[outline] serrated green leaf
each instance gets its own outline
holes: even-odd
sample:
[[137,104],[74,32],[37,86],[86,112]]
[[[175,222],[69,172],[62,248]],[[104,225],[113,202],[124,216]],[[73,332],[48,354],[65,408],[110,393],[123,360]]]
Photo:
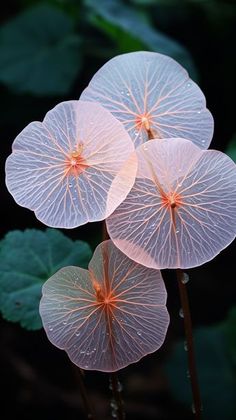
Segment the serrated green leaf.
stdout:
[[[207,420],[211,419],[218,420],[231,420],[235,419],[235,393],[235,379],[233,375],[232,368],[228,357],[226,341],[222,326],[218,326],[199,328],[194,335],[196,361],[203,406],[202,419]],[[189,378],[187,376],[187,356],[183,342],[178,342],[175,346],[172,354],[165,368],[174,397],[179,401],[185,404],[191,411],[192,398]]]
[[72,19],[67,15],[61,11],[49,5],[41,4],[29,9],[18,15],[1,27],[0,36],[0,81],[8,87],[18,93],[30,93],[36,95],[59,95],[67,93],[79,71],[81,63],[80,46],[80,39],[74,31],[74,24]]
[[0,309],[4,318],[14,322],[20,322],[21,326],[30,329],[38,329],[42,326],[38,309],[41,296],[41,289],[44,282],[52,275],[62,267],[70,265],[75,265],[86,269],[92,254],[88,244],[81,241],[73,241],[56,229],[49,229],[43,231],[32,229],[28,229],[24,231],[13,231],[7,234],[4,239],[0,242]]
[[[132,7],[119,0],[86,0],[85,3],[96,16],[98,16],[131,36],[142,43],[146,49],[168,55],[180,62],[189,72],[192,78],[196,78],[196,72],[190,55],[184,47],[174,40],[153,28],[146,20],[142,18],[136,10]],[[117,37],[119,43],[119,36],[118,38]]]

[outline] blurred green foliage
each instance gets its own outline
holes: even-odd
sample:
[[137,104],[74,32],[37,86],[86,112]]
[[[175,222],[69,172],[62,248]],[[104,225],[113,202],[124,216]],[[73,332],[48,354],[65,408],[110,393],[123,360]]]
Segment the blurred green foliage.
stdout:
[[[195,332],[194,336],[196,360],[203,407],[203,419],[207,420],[211,419],[218,420],[234,420],[236,417],[236,317],[236,307],[233,308],[228,317],[223,323],[213,326],[198,328]],[[173,395],[178,401],[184,404],[190,409],[191,393],[190,381],[188,377],[187,356],[184,341],[179,341],[175,345],[166,366],[166,370]]]
[[39,5],[26,11],[14,18],[9,22],[2,26],[0,34],[0,81],[10,88],[14,91],[20,93],[31,93],[35,95],[55,95],[67,93],[81,66],[80,45],[80,37],[74,32],[73,28],[74,24],[71,18],[61,11],[48,5]]
[[92,48],[87,35],[90,26],[92,31],[96,29],[105,35],[116,51],[106,53],[106,37],[104,45],[94,46],[107,56],[107,59],[114,54],[143,49],[155,51],[166,54],[174,58],[190,71],[191,76],[195,77],[196,73],[190,55],[186,49],[178,43],[151,26],[149,14],[143,11],[138,12],[133,7],[120,0],[86,0],[76,3],[71,0],[67,1],[50,0],[47,4],[31,1],[23,2],[27,8],[3,25],[0,32],[0,82],[16,93],[28,93],[42,96],[63,95],[69,92],[75,79],[79,74],[83,57],[87,48]]
[[48,229],[44,232],[39,230],[32,229],[28,229],[24,231],[13,231],[8,233],[0,243],[0,310],[4,318],[10,321],[16,322],[20,322],[21,326],[26,328],[35,330],[42,327],[41,320],[39,314],[39,303],[41,296],[41,291],[43,283],[58,270],[63,267],[71,265],[79,266],[86,269],[92,253],[88,244],[79,240],[73,241],[56,229]]
[[232,159],[233,160],[236,162],[236,133],[230,141],[226,150],[226,152]]

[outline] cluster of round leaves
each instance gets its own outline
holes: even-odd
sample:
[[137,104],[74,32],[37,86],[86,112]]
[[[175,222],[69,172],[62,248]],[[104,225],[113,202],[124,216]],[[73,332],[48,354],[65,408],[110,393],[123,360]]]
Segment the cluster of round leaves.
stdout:
[[95,75],[79,100],[61,103],[48,113],[42,122],[31,123],[19,134],[13,144],[13,152],[6,162],[7,186],[17,203],[33,210],[39,220],[51,227],[72,228],[88,222],[105,219],[111,240],[102,244],[97,248],[87,271],[77,267],[66,267],[50,278],[44,285],[40,311],[44,327],[50,340],[58,347],[66,350],[70,358],[81,368],[113,371],[122,368],[159,348],[164,339],[169,320],[166,308],[166,291],[160,272],[161,268],[188,268],[200,265],[212,259],[236,237],[236,166],[229,157],[215,150],[207,150],[213,135],[213,118],[207,109],[204,95],[182,67],[169,57],[149,52],[136,52],[115,57],[103,66]]

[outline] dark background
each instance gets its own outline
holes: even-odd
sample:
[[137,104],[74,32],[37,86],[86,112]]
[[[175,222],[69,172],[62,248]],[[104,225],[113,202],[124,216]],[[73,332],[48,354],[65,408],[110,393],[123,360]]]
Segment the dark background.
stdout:
[[[207,105],[215,119],[215,132],[211,147],[225,152],[236,132],[235,121],[235,76],[236,72],[235,51],[236,27],[235,23],[236,9],[234,1],[169,1],[140,1],[118,2],[129,20],[130,7],[155,30],[171,37],[187,48],[192,57],[197,74],[197,80],[207,99]],[[4,62],[0,59],[1,135],[1,240],[9,230],[30,228],[45,229],[30,210],[18,207],[4,186],[4,165],[6,157],[11,153],[11,144],[15,137],[29,122],[42,119],[47,111],[60,101],[78,98],[94,73],[103,63],[116,54],[135,50],[138,44],[145,49],[150,49],[148,40],[138,40],[113,22],[108,22],[120,38],[122,32],[123,42],[119,42],[116,35],[104,31],[104,25],[95,23],[93,18],[97,12],[86,6],[86,2],[69,0],[51,0],[46,3],[72,18],[75,33],[79,34],[81,43],[78,53],[80,66],[69,87],[58,93],[40,92],[40,84],[35,92],[22,90],[18,78],[13,85],[4,79]],[[24,330],[17,324],[10,323],[2,319],[0,323],[0,350],[1,418],[5,420],[17,417],[24,419],[83,419],[78,383],[77,369],[70,363],[66,355],[51,345],[42,330],[33,332]],[[120,376],[128,419],[191,419],[191,400],[187,404],[174,390],[182,385],[181,378],[175,375],[171,362],[176,340],[183,338],[183,322],[178,313],[180,307],[176,282],[173,273],[165,272],[164,276],[168,293],[168,305],[171,321],[166,341],[160,351],[121,371]],[[190,271],[189,294],[194,327],[201,330],[203,326],[210,331],[212,327],[226,322],[229,312],[236,304],[235,289],[235,258],[236,244],[233,243],[210,263]],[[220,351],[219,364],[226,364],[215,377],[218,369],[216,353],[222,344],[216,339],[204,351],[204,341],[202,355],[208,351],[205,358],[216,360],[216,366],[206,365],[200,360],[200,369],[209,369],[206,393],[210,401],[219,400],[220,408],[214,415],[214,408],[208,407],[204,419],[236,419],[235,407],[228,407],[227,397],[228,387],[226,370],[235,379],[235,360],[232,356],[232,344],[236,337],[235,326],[225,339],[225,349]],[[98,418],[109,418],[109,402],[108,375],[88,372],[85,379]],[[30,7],[36,7],[41,1],[8,1],[1,5],[1,26]],[[65,232],[72,239],[84,239],[94,247],[101,239],[101,225],[96,223]],[[4,40],[0,32],[0,57],[1,48],[5,51]],[[22,74],[28,77],[27,61]],[[14,35],[12,43],[8,48],[14,48]],[[223,351],[225,356],[224,363],[221,359]],[[215,388],[216,379],[219,387]],[[170,367],[171,374],[166,366]]]

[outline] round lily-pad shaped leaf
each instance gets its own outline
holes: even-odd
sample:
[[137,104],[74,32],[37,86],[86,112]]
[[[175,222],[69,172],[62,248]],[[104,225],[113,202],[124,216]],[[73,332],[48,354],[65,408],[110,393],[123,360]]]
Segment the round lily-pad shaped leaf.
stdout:
[[[50,227],[73,228],[89,222],[102,220],[111,214],[124,199],[133,185],[137,169],[136,156],[131,153],[134,149],[133,143],[123,126],[111,113],[99,104],[81,101],[69,101],[61,103],[46,114],[43,122],[34,122],[30,124],[18,135],[13,144],[13,152],[8,158],[6,164],[6,183],[9,190],[18,204],[34,211],[38,219]],[[123,165],[128,161],[128,165]]]
[[136,147],[151,138],[169,138],[182,137],[190,140],[203,149],[208,148],[213,135],[213,118],[206,106],[205,98],[201,90],[196,83],[191,80],[186,70],[172,58],[158,53],[148,52],[134,52],[115,57],[106,63],[94,76],[88,86],[81,95],[81,99],[99,102],[113,113],[124,125],[134,142]]
[[189,268],[200,265],[212,259],[222,250],[232,242],[236,234],[236,219],[235,215],[236,201],[236,165],[226,154],[213,150],[202,150],[191,142],[184,139],[165,139],[161,140],[152,140],[142,145],[137,149],[138,163],[138,171],[135,183],[126,199],[107,220],[107,226],[110,237],[118,248],[128,256],[141,264],[154,268]]
[[166,306],[166,291],[160,271],[146,268],[131,260],[115,247],[112,241],[105,241],[97,247],[90,263],[88,271],[78,267],[65,267],[52,276],[43,286],[43,295],[40,305],[40,312],[44,328],[50,341],[56,346],[66,351],[71,360],[80,368],[110,372],[118,370],[138,360],[149,353],[156,351],[163,343],[169,322],[169,317]]

